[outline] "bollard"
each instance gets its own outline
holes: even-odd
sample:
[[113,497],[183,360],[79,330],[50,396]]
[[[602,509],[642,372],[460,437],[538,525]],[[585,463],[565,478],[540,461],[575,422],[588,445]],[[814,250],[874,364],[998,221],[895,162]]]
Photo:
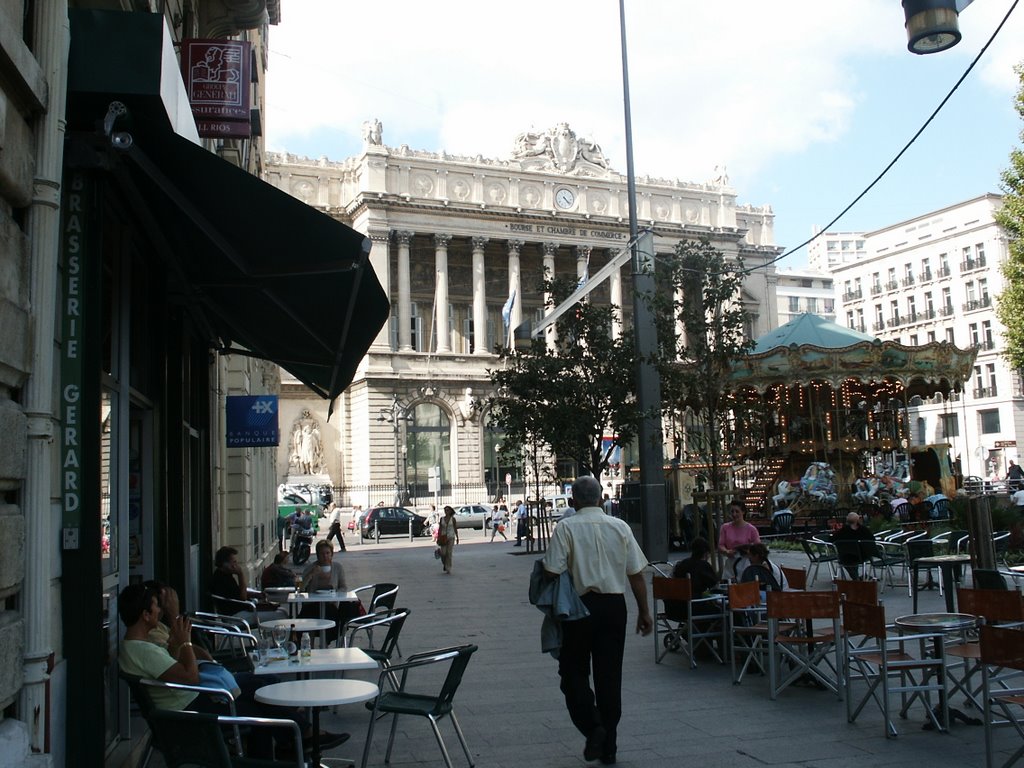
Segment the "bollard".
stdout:
[[414,539],[413,536],[413,524],[414,518],[410,516],[408,527],[409,542],[412,543]]

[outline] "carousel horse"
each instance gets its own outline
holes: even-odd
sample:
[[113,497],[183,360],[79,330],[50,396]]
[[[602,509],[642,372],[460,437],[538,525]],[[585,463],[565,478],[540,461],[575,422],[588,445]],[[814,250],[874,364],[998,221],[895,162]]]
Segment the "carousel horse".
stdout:
[[799,496],[800,492],[800,486],[796,483],[791,483],[785,480],[780,480],[777,486],[777,494],[772,497],[776,508],[785,508],[789,506],[791,502]]
[[824,462],[812,462],[801,479],[800,484],[804,493],[821,503],[834,504],[837,500],[837,495],[834,484],[834,473],[829,464]]
[[881,486],[881,481],[876,476],[865,476],[856,480],[854,484],[854,489],[853,498],[863,504],[870,504],[875,502],[878,493]]

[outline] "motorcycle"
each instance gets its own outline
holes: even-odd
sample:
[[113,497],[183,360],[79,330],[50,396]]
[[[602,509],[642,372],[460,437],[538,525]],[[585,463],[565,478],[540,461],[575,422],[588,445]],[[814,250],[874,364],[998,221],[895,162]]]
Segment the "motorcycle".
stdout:
[[312,530],[303,528],[293,525],[290,543],[290,548],[292,560],[295,565],[302,565],[306,563],[310,557],[313,540],[313,534]]

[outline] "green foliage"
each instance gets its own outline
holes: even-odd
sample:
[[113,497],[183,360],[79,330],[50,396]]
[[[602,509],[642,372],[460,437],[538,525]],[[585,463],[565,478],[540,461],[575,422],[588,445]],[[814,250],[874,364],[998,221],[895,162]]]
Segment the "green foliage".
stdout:
[[[551,346],[543,339],[533,339],[527,352],[502,347],[499,351],[500,365],[489,373],[497,394],[489,399],[493,423],[505,432],[503,454],[519,453],[535,459],[544,449],[559,457],[576,460],[579,474],[593,473],[596,477],[607,468],[613,447],[629,444],[637,434],[640,416],[635,405],[634,383],[636,362],[633,342],[627,334],[617,339],[611,336],[612,321],[620,311],[618,307],[595,305],[585,300],[566,313],[557,323],[557,341]],[[576,281],[563,279],[545,280],[542,289],[551,296],[549,306],[556,306],[575,289]],[[612,445],[602,445],[605,434],[615,435]]]
[[[1004,326],[1005,349],[1004,355],[1013,368],[1024,371],[1024,323],[1019,322],[1024,315],[1024,226],[1024,150],[1017,148],[1010,153],[1010,165],[1002,172],[1003,208],[997,213],[996,220],[1006,233],[1008,240],[1008,256],[1001,268],[1005,281],[1004,291],[997,298],[996,315]],[[1018,66],[1015,70],[1022,81],[1015,99],[1015,108],[1019,115],[1024,119],[1024,67]],[[1020,136],[1024,141],[1024,131]]]
[[740,302],[740,291],[744,281],[742,259],[727,260],[724,254],[704,241],[681,241],[676,247],[674,257],[657,275],[659,286],[653,309],[657,321],[664,416],[672,428],[675,446],[686,445],[691,460],[695,458],[710,466],[712,488],[722,488],[724,477],[722,467],[733,462],[730,453],[733,435],[730,420],[736,418],[747,424],[756,424],[757,415],[749,412],[730,394],[730,375],[734,360],[750,351],[753,342],[746,336],[748,314]]

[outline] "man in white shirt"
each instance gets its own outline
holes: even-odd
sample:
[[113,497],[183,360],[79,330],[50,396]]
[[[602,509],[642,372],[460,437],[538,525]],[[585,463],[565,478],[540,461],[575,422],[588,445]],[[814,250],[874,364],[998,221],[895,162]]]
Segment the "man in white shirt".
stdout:
[[522,539],[528,537],[527,512],[527,508],[524,502],[522,500],[517,501],[516,518],[517,523],[516,538],[516,543],[512,546],[521,546]]
[[332,508],[328,517],[329,531],[326,540],[329,544],[334,537],[338,542],[338,546],[341,551],[346,550],[341,527],[341,508],[332,502]]
[[[628,586],[638,607],[637,632],[647,636],[654,629],[643,573],[647,560],[627,523],[620,519],[606,515],[601,507],[601,485],[596,478],[588,476],[577,479],[572,486],[575,514],[562,520],[555,528],[542,563],[547,573],[553,577],[567,571],[571,574],[574,588],[591,614],[583,619],[562,622],[562,642],[559,658],[560,685],[572,723],[587,738],[583,756],[587,761],[599,760],[604,764],[614,764],[616,759],[617,727],[621,713],[621,683],[627,612],[625,593]],[[595,686],[589,683],[592,666]]]

